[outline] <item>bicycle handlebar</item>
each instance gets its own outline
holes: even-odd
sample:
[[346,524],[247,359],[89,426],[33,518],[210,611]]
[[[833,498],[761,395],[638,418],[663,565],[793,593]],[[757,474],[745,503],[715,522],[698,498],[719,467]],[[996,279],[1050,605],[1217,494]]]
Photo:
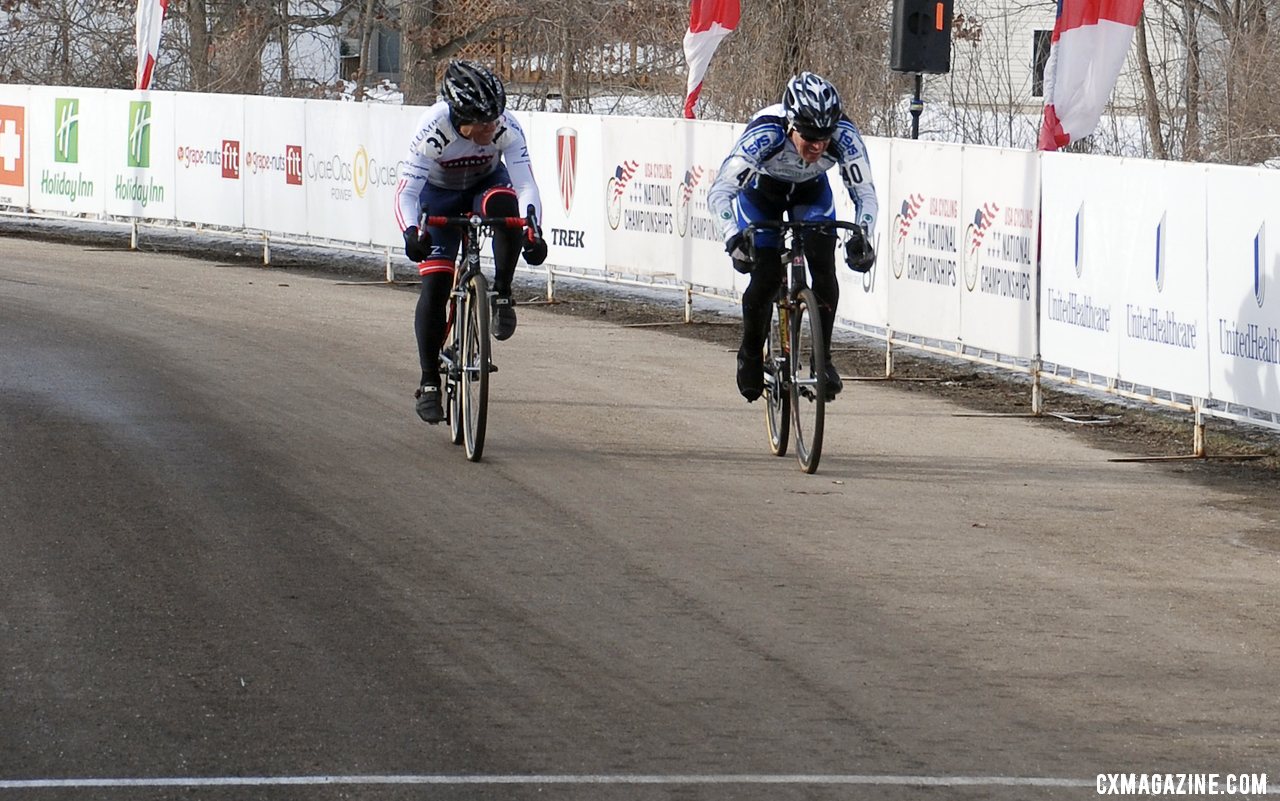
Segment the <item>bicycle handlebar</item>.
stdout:
[[523,228],[530,224],[530,220],[520,217],[489,217],[473,214],[471,215],[445,216],[428,215],[424,217],[424,226],[435,227],[460,227],[467,228],[472,226],[498,228]]
[[760,230],[780,231],[795,230],[805,231],[810,230],[828,230],[832,229],[853,230],[861,230],[861,226],[857,224],[838,220],[829,221],[763,221],[750,223],[743,232],[749,232]]

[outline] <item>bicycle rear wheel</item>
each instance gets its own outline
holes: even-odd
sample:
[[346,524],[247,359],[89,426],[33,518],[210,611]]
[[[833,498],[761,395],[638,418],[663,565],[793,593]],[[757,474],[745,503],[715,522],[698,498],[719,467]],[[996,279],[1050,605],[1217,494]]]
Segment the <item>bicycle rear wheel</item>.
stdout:
[[776,456],[786,456],[790,429],[791,404],[787,378],[786,337],[785,323],[783,319],[784,307],[775,304],[764,352],[764,392],[767,430],[771,452]]
[[799,292],[790,314],[790,397],[792,406],[796,455],[804,472],[811,474],[816,471],[821,456],[827,392],[825,371],[826,347],[816,295],[808,287]]
[[461,370],[459,391],[465,452],[470,461],[479,461],[483,450],[486,430],[490,353],[490,305],[488,283],[483,274],[476,274],[468,283],[466,290],[466,308],[462,342],[462,351],[459,355]]

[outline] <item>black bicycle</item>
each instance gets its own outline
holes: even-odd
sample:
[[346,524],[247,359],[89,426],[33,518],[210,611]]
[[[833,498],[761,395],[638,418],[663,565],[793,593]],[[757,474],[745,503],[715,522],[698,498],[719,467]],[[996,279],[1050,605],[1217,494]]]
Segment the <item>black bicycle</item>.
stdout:
[[805,233],[816,231],[831,235],[837,230],[855,230],[856,224],[840,221],[753,222],[745,231],[746,240],[753,244],[756,231],[767,230],[779,232],[783,238],[782,261],[786,272],[774,305],[774,312],[764,350],[764,390],[767,429],[771,453],[785,457],[793,426],[796,456],[803,471],[811,475],[817,470],[822,450],[826,403],[829,399],[825,369],[829,344],[825,340],[820,307],[815,293],[808,285],[807,267],[803,245]]
[[474,462],[481,459],[485,441],[490,374],[498,369],[492,363],[491,313],[492,301],[496,294],[481,270],[480,256],[482,240],[500,228],[517,228],[537,230],[531,209],[529,217],[488,217],[475,214],[455,216],[424,216],[422,227],[452,227],[461,230],[462,240],[448,312],[446,342],[440,357],[441,373],[444,377],[445,409],[452,443],[464,445],[467,459]]

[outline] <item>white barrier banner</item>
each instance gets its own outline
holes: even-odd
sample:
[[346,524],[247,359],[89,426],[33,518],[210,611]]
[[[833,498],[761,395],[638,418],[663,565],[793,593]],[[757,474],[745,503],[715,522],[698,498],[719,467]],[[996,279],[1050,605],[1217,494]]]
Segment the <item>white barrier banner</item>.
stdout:
[[365,199],[360,193],[361,182],[359,171],[367,167],[367,135],[369,123],[366,105],[335,101],[307,100],[305,105],[307,139],[304,163],[308,234],[314,237],[360,243],[371,242],[371,214]]
[[682,241],[683,280],[696,286],[726,292],[741,292],[747,286],[747,277],[737,273],[724,249],[719,220],[713,217],[707,203],[707,192],[745,125],[709,121],[678,120],[677,133],[682,142],[683,161],[677,162],[678,182],[675,199],[675,217],[676,229]]
[[1208,331],[1210,396],[1216,399],[1280,413],[1280,172],[1216,166],[1210,166],[1207,178],[1207,227],[1212,233],[1208,243]]
[[365,144],[357,148],[354,158],[355,193],[367,207],[372,243],[387,246],[402,252],[404,242],[395,215],[395,191],[402,161],[407,157],[416,124],[424,109],[420,107],[377,104],[365,104],[369,122]]
[[1106,377],[1116,377],[1118,370],[1119,336],[1123,326],[1119,289],[1124,275],[1124,263],[1115,258],[1116,243],[1124,241],[1129,220],[1111,199],[1126,200],[1130,195],[1118,160],[1057,152],[1041,154],[1042,195],[1041,324],[1041,353],[1045,361]]
[[174,148],[170,153],[175,172],[175,214],[179,221],[239,228],[245,227],[244,98],[228,95],[180,92],[175,94]]
[[53,211],[71,214],[103,215],[106,189],[106,171],[104,161],[106,90],[68,87],[31,87],[27,124],[30,144],[28,148],[30,207],[37,211]]
[[1109,250],[1121,293],[1115,308],[1119,344],[1117,377],[1149,387],[1173,390],[1203,398],[1208,392],[1208,342],[1206,319],[1206,182],[1204,165],[1126,159],[1117,170],[1123,186],[1142,189],[1099,198],[1099,212],[1115,220]]
[[252,96],[244,98],[244,155],[242,161],[245,225],[253,229],[299,235],[308,234],[308,212],[304,178],[306,129],[304,100]]
[[1039,174],[1037,156],[1035,152],[966,146],[962,150],[964,184],[960,215],[962,225],[959,246],[963,277],[960,313],[960,340],[967,345],[1029,360],[1037,353],[1036,323],[1039,195]]
[[683,165],[682,142],[676,140],[676,119],[656,119],[613,117],[603,119],[604,174],[597,178],[605,184],[606,223],[605,235],[607,267],[611,270],[650,276],[665,281],[678,281],[684,273],[681,242],[675,223],[675,202],[683,175],[676,172]]
[[889,323],[895,331],[948,341],[957,341],[960,335],[959,312],[961,269],[959,247],[962,234],[960,216],[962,185],[962,161],[955,146],[912,140],[895,140],[892,145],[889,202],[880,212],[891,219],[889,254],[893,278],[889,294]]
[[143,219],[171,220],[175,219],[175,163],[171,156],[174,152],[174,93],[166,92],[109,90],[106,95],[106,135],[105,152],[106,178],[105,209],[108,214]]
[[605,187],[603,179],[603,129],[600,117],[593,116],[538,112],[528,114],[528,123],[524,126],[534,173],[542,201],[542,228],[548,247],[548,264],[586,270],[603,271],[605,267]]
[[29,163],[27,152],[29,141],[27,123],[30,88],[25,86],[0,84],[0,206],[14,206],[24,209],[28,207],[30,197],[27,167]]
[[[845,266],[843,248],[836,251],[837,276],[841,289],[840,302],[837,311],[837,320],[853,321],[865,325],[883,328],[888,327],[889,293],[887,276],[891,275],[888,231],[894,215],[886,213],[890,207],[890,176],[891,140],[877,137],[864,137],[871,168],[870,179],[876,187],[879,210],[876,229],[869,234],[878,257],[871,270],[865,273],[855,273]],[[827,174],[836,202],[837,219],[855,221],[854,205],[836,169]]]

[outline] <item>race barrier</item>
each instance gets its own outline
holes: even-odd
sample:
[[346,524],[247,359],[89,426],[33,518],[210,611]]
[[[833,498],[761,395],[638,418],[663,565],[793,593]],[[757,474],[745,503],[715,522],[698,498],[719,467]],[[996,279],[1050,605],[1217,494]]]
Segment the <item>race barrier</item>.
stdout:
[[[1280,428],[1280,171],[1123,159],[870,137],[865,140],[881,208],[874,239],[880,259],[866,275],[840,269],[842,292],[836,323],[886,342],[886,376],[892,375],[893,348],[905,346],[1024,372],[1032,378],[1034,412],[1040,413],[1040,380],[1064,381],[1195,413],[1198,450],[1202,450],[1201,415],[1215,415]],[[399,166],[422,108],[249,96],[0,85],[0,207],[14,213],[117,220],[140,224],[210,227],[261,236],[267,261],[272,239],[361,248],[385,256],[388,280],[409,267],[392,211]],[[747,280],[732,270],[706,203],[707,189],[743,126],[721,122],[523,112],[515,112],[525,128],[542,197],[549,295],[557,275],[682,290],[689,320],[694,296],[737,299]],[[833,171],[839,215],[851,218],[851,203]]]

